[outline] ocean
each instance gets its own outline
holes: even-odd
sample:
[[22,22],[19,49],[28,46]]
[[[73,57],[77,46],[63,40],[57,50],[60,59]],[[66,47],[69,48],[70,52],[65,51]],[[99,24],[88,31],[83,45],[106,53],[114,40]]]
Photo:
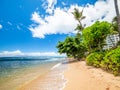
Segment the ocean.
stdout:
[[[61,90],[63,88],[66,81],[63,76],[63,71],[67,69],[67,64],[61,64],[66,61],[66,58],[62,57],[49,57],[45,56],[47,57],[0,57],[0,90]],[[33,85],[29,84],[33,81],[35,82],[36,78],[37,79],[39,78],[39,82],[37,81],[37,84]],[[26,87],[28,88],[25,88]]]

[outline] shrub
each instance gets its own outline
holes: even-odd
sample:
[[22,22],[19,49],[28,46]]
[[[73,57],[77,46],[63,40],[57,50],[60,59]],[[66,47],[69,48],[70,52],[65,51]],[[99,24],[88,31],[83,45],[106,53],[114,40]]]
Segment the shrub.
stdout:
[[104,59],[101,63],[101,67],[111,72],[115,75],[118,75],[120,72],[120,47],[117,48],[113,50],[112,50],[105,55]]
[[86,61],[88,65],[92,65],[96,67],[100,67],[100,64],[103,59],[104,53],[102,52],[93,52],[95,53],[91,53],[91,54],[87,56]]

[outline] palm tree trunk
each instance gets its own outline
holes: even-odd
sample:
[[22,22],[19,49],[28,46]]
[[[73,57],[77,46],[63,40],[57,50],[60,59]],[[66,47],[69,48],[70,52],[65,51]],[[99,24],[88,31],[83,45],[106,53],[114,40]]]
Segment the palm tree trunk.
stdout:
[[117,0],[114,0],[115,10],[116,10],[117,20],[118,26],[119,38],[119,42],[120,40],[120,16],[119,11],[118,4]]

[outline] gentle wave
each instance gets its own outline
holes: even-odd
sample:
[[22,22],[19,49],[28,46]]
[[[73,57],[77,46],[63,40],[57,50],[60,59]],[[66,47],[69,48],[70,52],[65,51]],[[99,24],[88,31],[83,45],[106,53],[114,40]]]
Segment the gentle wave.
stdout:
[[15,58],[9,57],[11,58],[0,58],[0,61],[31,61],[35,60],[33,61],[38,60],[49,60],[51,58],[23,58],[21,57],[17,58],[19,57]]
[[50,69],[52,70],[60,66],[62,64],[60,63],[59,63],[55,65]]
[[[66,81],[64,78],[63,73],[64,69],[65,71],[66,65],[67,64],[62,64],[62,62],[66,59],[64,58],[58,58],[52,57],[50,58],[49,56],[49,59],[45,60],[44,61],[42,57],[41,59],[43,60],[36,61],[32,59],[31,59],[30,63],[28,57],[26,61],[22,60],[23,58],[17,59],[20,61],[13,61],[15,60],[8,61],[0,62],[0,81],[1,79],[0,83],[2,83],[2,85],[0,85],[0,90],[8,90],[9,86],[10,87],[12,88],[9,90],[13,90],[13,88],[17,88],[20,85],[22,85],[22,83],[31,81],[31,78],[32,80],[35,76],[35,78],[43,74],[44,72],[49,71],[51,72],[47,73],[48,75],[48,79],[46,76],[45,80],[47,80],[47,82],[45,81],[41,82],[44,84],[40,86],[43,86],[43,90],[44,88],[48,88],[47,90],[49,90],[49,88],[53,88],[52,90],[59,90],[59,89],[61,90],[60,87],[64,87],[64,85]],[[53,86],[57,83],[59,84],[55,86],[55,87]],[[13,56],[13,59],[16,59],[16,57],[14,58]],[[19,80],[19,82],[15,81],[18,80]],[[51,83],[49,82],[54,81]],[[7,81],[7,82],[5,81],[6,79]],[[48,58],[47,56],[46,58]],[[10,60],[10,58],[8,59]],[[60,82],[57,82],[58,81]],[[5,89],[6,88],[8,89]],[[54,89],[55,88],[57,89]]]
[[49,61],[58,61],[60,59],[64,59],[64,57],[0,57],[0,61],[42,61],[40,60]]

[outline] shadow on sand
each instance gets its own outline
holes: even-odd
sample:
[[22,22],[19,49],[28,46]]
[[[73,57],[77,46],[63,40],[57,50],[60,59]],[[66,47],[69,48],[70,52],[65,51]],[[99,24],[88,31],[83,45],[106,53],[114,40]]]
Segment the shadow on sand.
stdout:
[[79,60],[67,58],[67,60],[61,63],[63,64],[67,64],[80,62],[82,60]]

